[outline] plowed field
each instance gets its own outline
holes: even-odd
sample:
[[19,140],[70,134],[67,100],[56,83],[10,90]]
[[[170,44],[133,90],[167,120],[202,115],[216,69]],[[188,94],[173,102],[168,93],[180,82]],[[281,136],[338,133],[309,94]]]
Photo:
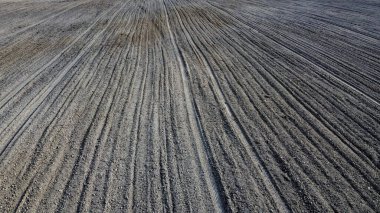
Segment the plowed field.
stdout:
[[45,0],[0,0],[0,212],[133,212],[376,212],[380,212],[380,2],[376,0],[302,0],[298,1],[250,0]]

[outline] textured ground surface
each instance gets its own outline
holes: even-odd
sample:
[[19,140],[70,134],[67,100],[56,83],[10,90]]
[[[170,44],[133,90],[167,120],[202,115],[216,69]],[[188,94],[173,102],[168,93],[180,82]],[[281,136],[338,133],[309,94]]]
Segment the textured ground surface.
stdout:
[[97,212],[140,211],[172,212],[241,211],[341,211],[380,212],[380,1],[322,0],[281,1],[265,0],[82,0],[74,1],[18,0],[0,0],[0,211],[93,211]]

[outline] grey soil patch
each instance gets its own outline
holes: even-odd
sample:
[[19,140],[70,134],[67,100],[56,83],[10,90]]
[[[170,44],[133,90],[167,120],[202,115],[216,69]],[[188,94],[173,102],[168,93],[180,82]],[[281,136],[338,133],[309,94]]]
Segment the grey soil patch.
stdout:
[[305,1],[159,0],[143,0],[15,1],[0,1],[0,212],[28,211],[35,212],[88,212],[291,212],[380,212],[380,5],[375,1]]

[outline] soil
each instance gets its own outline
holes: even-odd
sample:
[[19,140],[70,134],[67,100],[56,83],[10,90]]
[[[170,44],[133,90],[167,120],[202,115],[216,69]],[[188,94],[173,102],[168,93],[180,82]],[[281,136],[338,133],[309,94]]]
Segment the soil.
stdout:
[[308,0],[293,1],[255,0],[81,0],[0,0],[0,212],[270,212],[380,212],[380,3],[375,0],[352,1]]

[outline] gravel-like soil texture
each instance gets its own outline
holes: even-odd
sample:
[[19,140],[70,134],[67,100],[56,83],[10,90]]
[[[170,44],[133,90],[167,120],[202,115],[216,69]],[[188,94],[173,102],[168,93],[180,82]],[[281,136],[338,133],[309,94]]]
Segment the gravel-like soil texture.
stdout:
[[380,212],[380,0],[128,0],[0,0],[0,212],[324,212]]

